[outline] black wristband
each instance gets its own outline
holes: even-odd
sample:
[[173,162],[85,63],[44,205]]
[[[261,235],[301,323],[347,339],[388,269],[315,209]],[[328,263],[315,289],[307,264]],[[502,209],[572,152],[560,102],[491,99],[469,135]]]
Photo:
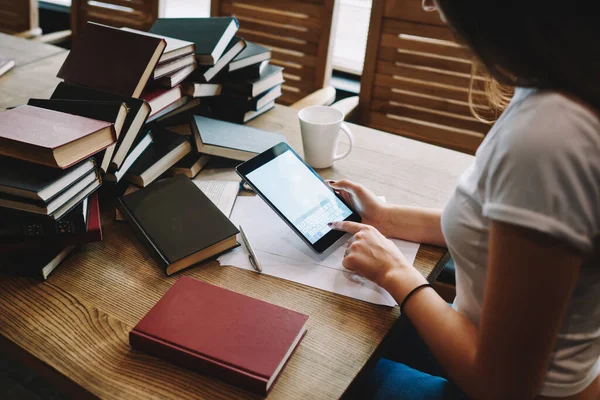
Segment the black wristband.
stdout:
[[405,305],[410,298],[412,296],[419,291],[424,288],[429,287],[433,288],[432,284],[426,283],[418,286],[411,290],[406,296],[402,302],[400,306],[400,309],[401,315],[404,315],[404,309]]

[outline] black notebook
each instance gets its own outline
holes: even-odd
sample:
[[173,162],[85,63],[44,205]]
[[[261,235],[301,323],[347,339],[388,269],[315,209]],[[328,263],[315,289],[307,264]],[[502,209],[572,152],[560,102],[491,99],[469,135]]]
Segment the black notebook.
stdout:
[[152,126],[152,133],[153,141],[133,164],[125,175],[125,179],[130,182],[142,187],[146,187],[188,154],[191,152],[192,147],[187,137],[176,134],[157,126]]
[[149,32],[160,35],[189,41],[195,43],[196,59],[199,65],[215,65],[238,30],[238,23],[236,19],[232,17],[214,17],[212,18],[161,18],[157,20],[151,28]]
[[183,175],[179,175],[153,183],[148,187],[119,198],[119,205],[126,219],[153,257],[165,268],[167,276],[237,246],[236,237],[238,230],[229,220],[190,179]]
[[7,157],[0,157],[0,193],[23,198],[36,202],[47,203],[63,192],[73,184],[95,169],[95,162],[93,158],[81,162],[67,169],[62,170]]
[[[52,110],[89,118],[113,123],[117,137],[119,138],[129,110],[125,103],[117,101],[89,101],[56,99],[29,99],[28,105]],[[105,174],[113,157],[116,146],[116,142],[104,150],[102,155],[96,157],[100,162],[100,168]]]
[[110,164],[110,169],[116,169],[120,168],[134,141],[148,117],[151,110],[149,104],[145,101],[140,99],[122,96],[111,93],[96,90],[61,82],[52,94],[51,99],[65,99],[76,100],[99,101],[118,101],[126,104],[129,110],[125,119],[121,133],[118,138],[112,160]]
[[280,134],[261,130],[245,126],[195,115],[193,115],[191,122],[192,131],[198,152],[242,161],[246,161],[279,143],[286,142],[285,136]]
[[264,61],[271,59],[271,50],[265,47],[247,41],[245,49],[240,52],[231,62],[228,66],[228,72],[236,71],[253,65],[258,65]]
[[221,57],[214,66],[204,66],[196,70],[192,76],[192,80],[198,82],[209,82],[219,75],[220,71],[226,72],[226,68],[232,59],[238,55],[246,47],[246,43],[242,38],[234,37],[229,44]]
[[283,73],[283,67],[275,66],[269,64],[264,69],[259,78],[247,80],[240,80],[230,81],[223,84],[225,94],[226,93],[231,93],[235,95],[241,95],[255,97],[284,82]]
[[27,277],[43,281],[47,279],[50,274],[73,250],[76,246],[68,246],[62,249],[49,250],[39,253],[14,253],[10,255],[4,255],[0,261],[0,273],[5,274]]

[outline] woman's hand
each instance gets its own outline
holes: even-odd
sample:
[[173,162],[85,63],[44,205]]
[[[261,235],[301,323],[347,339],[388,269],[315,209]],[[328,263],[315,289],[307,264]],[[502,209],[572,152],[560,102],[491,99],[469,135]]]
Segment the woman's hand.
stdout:
[[384,222],[389,219],[386,217],[386,208],[384,203],[371,191],[364,186],[348,180],[339,180],[337,181],[329,180],[328,183],[354,210],[358,212],[361,217],[364,224],[371,225],[379,230],[383,230]]
[[416,286],[426,282],[425,278],[409,263],[394,243],[385,237],[376,229],[372,226],[349,221],[332,222],[330,225],[332,229],[348,232],[354,235],[350,241],[342,264],[347,269],[358,273],[384,288],[393,285],[402,287],[399,293],[405,295]]

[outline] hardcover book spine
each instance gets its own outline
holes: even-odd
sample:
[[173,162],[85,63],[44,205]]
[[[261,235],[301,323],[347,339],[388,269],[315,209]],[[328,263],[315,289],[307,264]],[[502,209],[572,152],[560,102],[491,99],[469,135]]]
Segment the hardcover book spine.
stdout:
[[9,241],[27,239],[48,239],[61,237],[84,233],[88,230],[82,213],[75,216],[69,214],[59,220],[55,221],[46,217],[41,217],[37,219],[19,220],[11,221],[8,223],[4,222],[0,232],[0,240],[5,241]]
[[166,259],[147,236],[141,227],[138,223],[125,205],[119,197],[118,202],[119,208],[126,221],[129,223],[139,240],[142,244],[156,261],[159,262],[166,272],[166,268],[168,267],[169,263]]
[[231,366],[175,346],[159,339],[145,334],[134,329],[130,332],[129,337],[130,345],[134,348],[163,359],[188,369],[194,370],[206,375],[212,376],[235,386],[263,395],[267,395],[267,379],[256,376],[250,373]]

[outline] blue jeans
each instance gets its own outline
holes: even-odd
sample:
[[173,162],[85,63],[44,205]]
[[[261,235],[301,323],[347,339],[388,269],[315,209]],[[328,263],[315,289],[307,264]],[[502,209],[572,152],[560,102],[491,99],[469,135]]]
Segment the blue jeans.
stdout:
[[452,382],[448,380],[447,375],[435,359],[410,322],[406,318],[405,326],[392,341],[393,345],[387,351],[371,373],[366,381],[361,398],[370,399],[426,400],[460,400],[469,399]]

